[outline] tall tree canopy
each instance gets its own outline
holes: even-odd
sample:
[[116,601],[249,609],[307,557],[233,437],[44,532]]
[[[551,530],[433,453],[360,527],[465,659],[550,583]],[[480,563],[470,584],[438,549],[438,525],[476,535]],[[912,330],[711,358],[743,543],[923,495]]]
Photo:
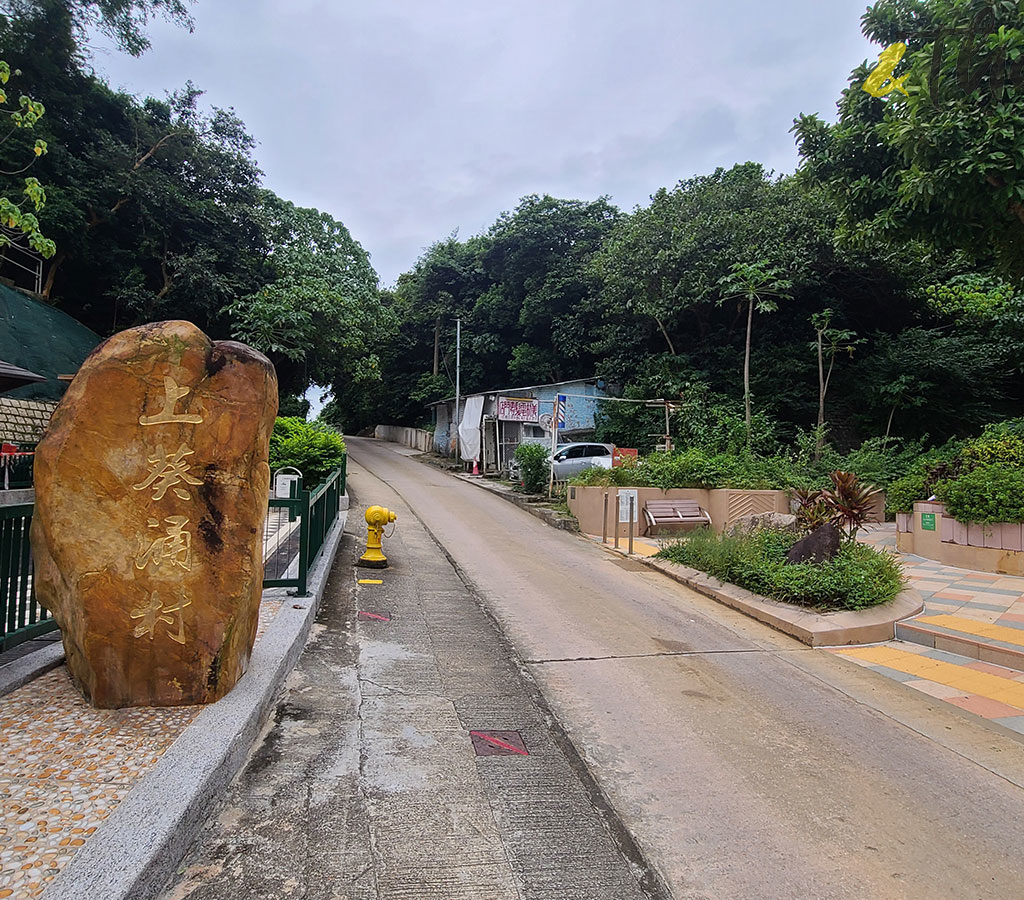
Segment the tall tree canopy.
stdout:
[[840,207],[842,236],[861,245],[918,239],[942,249],[967,252],[983,266],[994,258],[1004,273],[1024,285],[1024,5],[1014,0],[879,0],[862,17],[864,35],[883,47],[906,44],[906,51],[893,73],[903,87],[876,97],[863,88],[872,66],[864,64],[855,69],[839,103],[839,121],[831,126],[812,114],[799,116],[795,127],[805,175],[824,185]]
[[50,151],[38,160],[33,174],[46,189],[46,206],[38,215],[47,235],[56,242],[56,254],[43,265],[43,298],[103,334],[148,321],[170,318],[190,319],[214,338],[243,337],[266,351],[278,366],[282,390],[301,394],[312,381],[324,385],[379,377],[378,352],[392,330],[390,314],[381,305],[376,276],[367,255],[342,224],[319,210],[297,208],[261,187],[262,174],[253,157],[255,142],[232,109],[202,109],[202,92],[190,82],[161,99],[140,99],[114,91],[84,63],[83,32],[99,26],[130,53],[145,50],[144,24],[149,16],[162,14],[189,26],[185,4],[174,0],[21,0],[0,7],[0,42],[22,73],[23,89],[46,98],[48,113],[34,129]]

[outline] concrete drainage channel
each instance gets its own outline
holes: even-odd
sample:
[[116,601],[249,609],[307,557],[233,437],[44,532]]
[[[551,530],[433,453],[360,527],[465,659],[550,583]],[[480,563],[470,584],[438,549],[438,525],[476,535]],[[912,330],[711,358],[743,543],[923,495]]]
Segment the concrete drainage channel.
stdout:
[[43,894],[44,900],[140,900],[156,896],[187,851],[221,793],[243,767],[273,708],[285,681],[302,652],[315,619],[344,530],[347,514],[344,509],[325,539],[322,555],[308,578],[309,596],[285,602],[255,647],[248,672],[225,698],[205,708],[135,787]]

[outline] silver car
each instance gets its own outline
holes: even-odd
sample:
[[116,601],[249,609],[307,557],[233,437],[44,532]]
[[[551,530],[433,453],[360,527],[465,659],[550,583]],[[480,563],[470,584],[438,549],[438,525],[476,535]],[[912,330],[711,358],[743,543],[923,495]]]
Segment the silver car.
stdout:
[[555,480],[561,480],[567,479],[588,468],[593,467],[612,468],[612,459],[613,445],[587,442],[575,442],[559,446],[553,456],[549,455],[548,460],[552,466]]

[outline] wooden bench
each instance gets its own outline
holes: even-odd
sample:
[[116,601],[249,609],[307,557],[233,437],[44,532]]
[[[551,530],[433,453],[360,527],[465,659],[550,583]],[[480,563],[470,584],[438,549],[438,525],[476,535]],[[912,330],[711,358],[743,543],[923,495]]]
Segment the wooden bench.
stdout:
[[648,534],[657,534],[659,529],[710,527],[712,523],[710,515],[694,500],[652,500],[645,503],[644,513],[648,526]]

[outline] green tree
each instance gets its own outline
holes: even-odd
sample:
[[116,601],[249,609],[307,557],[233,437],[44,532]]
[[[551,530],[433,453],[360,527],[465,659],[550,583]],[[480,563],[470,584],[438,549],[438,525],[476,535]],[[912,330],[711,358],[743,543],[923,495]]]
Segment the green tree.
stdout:
[[[19,186],[22,199],[14,200],[0,192],[0,248],[18,244],[23,241],[30,248],[46,258],[52,257],[56,251],[55,243],[43,235],[36,214],[44,207],[46,200],[45,190],[36,177],[25,176]],[[8,106],[7,86],[12,73],[8,63],[0,59],[0,113],[10,121],[12,127],[0,140],[0,147],[6,151],[14,136],[31,130],[46,112],[43,104],[27,95],[20,95],[17,107]],[[49,148],[44,139],[34,139],[27,162],[23,165],[21,159],[6,164],[17,167],[12,169],[0,168],[0,174],[4,179],[21,177]],[[21,75],[20,70],[14,70],[13,75]]]
[[144,29],[149,20],[156,16],[165,18],[192,31],[195,26],[187,8],[193,0],[1,0],[0,15],[22,19],[37,17],[41,11],[59,9],[63,12],[72,25],[76,42],[79,47],[86,48],[90,29],[97,29],[111,39],[119,49],[133,56],[139,56],[151,46]]
[[743,373],[744,407],[747,449],[750,450],[751,434],[750,353],[754,310],[763,313],[774,312],[778,307],[778,301],[789,297],[788,291],[792,286],[792,281],[780,277],[781,269],[767,267],[763,262],[749,263],[734,263],[730,268],[729,274],[720,278],[718,284],[722,292],[720,304],[732,299],[739,299],[747,305],[747,315]]
[[843,238],[862,246],[919,239],[943,249],[963,249],[983,263],[994,255],[1003,271],[1018,282],[1024,279],[1024,146],[1019,133],[1024,113],[1024,4],[999,0],[878,0],[862,17],[863,34],[883,47],[901,41],[908,47],[894,74],[903,80],[905,95],[897,91],[876,98],[862,88],[870,70],[866,64],[855,69],[839,103],[839,120],[832,126],[814,116],[800,115],[794,126],[806,176],[826,186],[841,208]]
[[[815,331],[816,339],[812,346],[812,350],[816,351],[818,372],[818,415],[816,427],[814,461],[820,461],[825,438],[825,402],[836,358],[839,352],[847,352],[851,357],[857,345],[864,342],[857,339],[853,330],[832,327],[833,309],[827,308],[811,316],[811,324]],[[825,358],[829,361],[825,370]]]
[[235,337],[271,355],[274,360],[299,364],[284,371],[287,387],[300,393],[311,383],[326,385],[357,383],[362,385],[381,380],[379,348],[394,330],[393,316],[381,303],[377,288],[377,276],[364,249],[353,239],[344,224],[317,210],[297,207],[265,191],[259,213],[270,241],[267,264],[274,278],[255,293],[237,299],[226,307]]

